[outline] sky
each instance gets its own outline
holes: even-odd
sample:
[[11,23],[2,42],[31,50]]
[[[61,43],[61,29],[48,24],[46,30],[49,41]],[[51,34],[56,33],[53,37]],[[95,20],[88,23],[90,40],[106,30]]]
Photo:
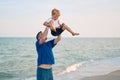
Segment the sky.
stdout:
[[[79,32],[81,34],[77,37],[120,37],[120,0],[0,0],[0,37],[35,37],[38,31],[43,31],[45,28],[45,26],[43,26],[43,22],[47,20],[47,19],[51,17],[51,10],[54,8],[60,9],[61,15],[59,19],[61,23],[65,23],[67,25],[75,32]],[[69,32],[65,31],[62,34],[63,37],[73,37]],[[49,32],[48,36],[51,37],[52,37],[50,31]]]

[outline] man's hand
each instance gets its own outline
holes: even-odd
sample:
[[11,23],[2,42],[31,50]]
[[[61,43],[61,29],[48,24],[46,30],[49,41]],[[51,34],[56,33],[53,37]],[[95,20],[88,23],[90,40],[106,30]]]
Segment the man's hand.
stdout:
[[48,22],[44,22],[43,25],[45,26],[50,27],[50,24]]

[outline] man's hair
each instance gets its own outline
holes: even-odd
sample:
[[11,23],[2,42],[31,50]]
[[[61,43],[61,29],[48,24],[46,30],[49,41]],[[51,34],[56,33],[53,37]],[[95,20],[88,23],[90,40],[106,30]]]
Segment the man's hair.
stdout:
[[41,31],[39,31],[36,36],[37,41],[38,40],[39,34],[43,32]]
[[52,14],[51,12],[52,16],[55,15],[60,16],[60,11],[58,9],[54,8],[53,10],[52,8]]

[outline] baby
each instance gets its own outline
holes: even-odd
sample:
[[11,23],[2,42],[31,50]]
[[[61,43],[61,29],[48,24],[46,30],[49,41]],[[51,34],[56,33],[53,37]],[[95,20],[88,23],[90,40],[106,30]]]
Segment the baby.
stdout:
[[71,30],[72,29],[63,23],[61,25],[58,18],[60,17],[60,11],[59,10],[54,8],[51,13],[52,13],[52,17],[48,19],[48,20],[43,23],[43,25],[44,25],[50,28],[51,30],[51,34],[54,36],[59,36],[65,29],[73,35],[73,36],[78,35],[80,34],[78,33],[76,33]]

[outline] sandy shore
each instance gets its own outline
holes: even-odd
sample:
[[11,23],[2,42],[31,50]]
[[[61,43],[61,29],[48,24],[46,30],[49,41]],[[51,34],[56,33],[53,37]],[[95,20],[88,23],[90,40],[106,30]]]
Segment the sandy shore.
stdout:
[[81,79],[84,80],[120,80],[120,70],[119,70],[112,72],[106,75],[96,76],[92,77],[88,77]]

